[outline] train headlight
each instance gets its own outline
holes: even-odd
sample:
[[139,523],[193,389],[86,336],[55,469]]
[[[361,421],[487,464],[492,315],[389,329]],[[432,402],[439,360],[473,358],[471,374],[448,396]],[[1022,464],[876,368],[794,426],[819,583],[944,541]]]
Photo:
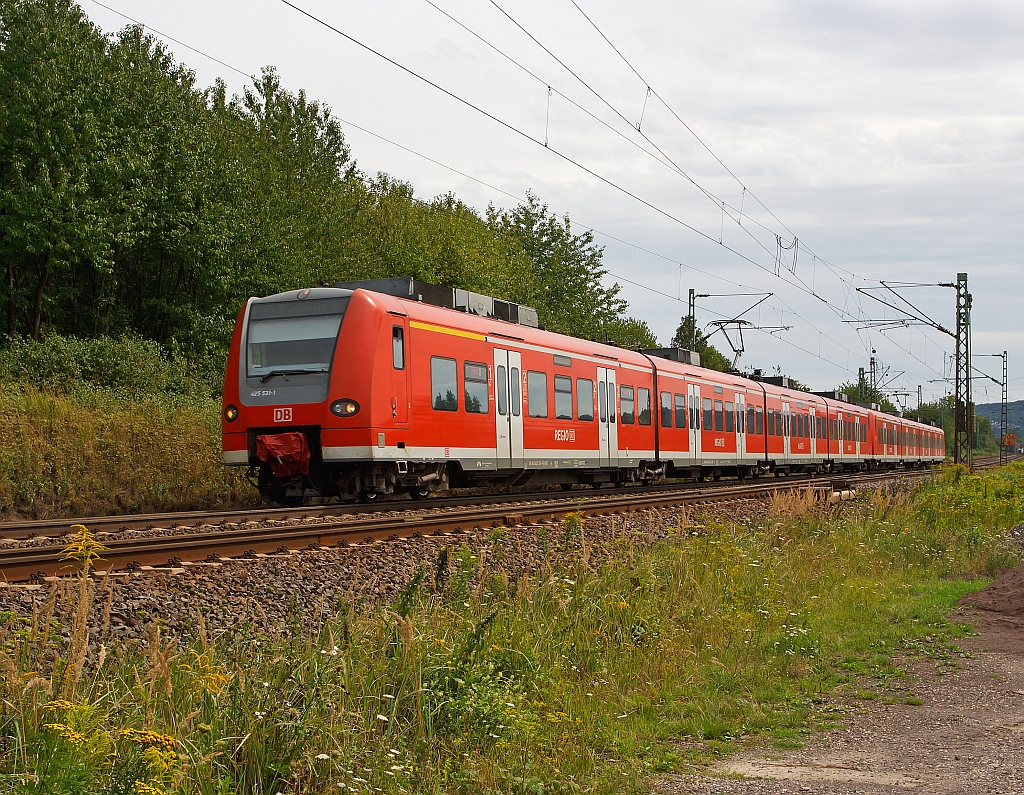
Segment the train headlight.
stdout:
[[356,401],[349,399],[340,399],[334,401],[330,406],[330,411],[335,415],[339,417],[349,417],[355,415],[359,410],[359,405]]
[[239,414],[239,411],[237,407],[231,404],[229,404],[224,410],[224,417],[227,422],[232,422],[236,420]]

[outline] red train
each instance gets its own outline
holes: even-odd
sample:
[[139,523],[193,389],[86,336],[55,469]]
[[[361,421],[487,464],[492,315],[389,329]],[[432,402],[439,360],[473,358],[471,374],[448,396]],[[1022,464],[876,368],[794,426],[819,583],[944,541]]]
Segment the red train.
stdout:
[[943,430],[844,401],[839,394],[814,394],[788,388],[784,379],[754,379],[700,368],[694,355],[675,349],[631,351],[537,329],[534,310],[459,290],[440,288],[412,279],[391,279],[296,291],[249,300],[239,315],[232,339],[223,394],[222,432],[225,465],[249,467],[263,496],[278,502],[297,503],[306,497],[337,496],[371,501],[385,494],[408,492],[416,499],[451,486],[649,482],[666,478],[757,477],[771,473],[830,472],[901,466],[924,467],[945,459]]

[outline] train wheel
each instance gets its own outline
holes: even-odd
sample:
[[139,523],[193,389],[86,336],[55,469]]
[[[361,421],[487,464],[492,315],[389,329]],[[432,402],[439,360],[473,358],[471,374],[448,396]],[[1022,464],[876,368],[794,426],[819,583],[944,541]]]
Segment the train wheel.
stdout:
[[574,484],[570,483],[561,483],[560,486],[563,491],[568,491],[572,490]]
[[364,503],[370,504],[375,503],[380,501],[381,496],[380,492],[364,491],[359,493],[359,500]]
[[409,490],[410,497],[414,500],[422,500],[427,499],[430,495],[430,490],[427,488],[415,488]]

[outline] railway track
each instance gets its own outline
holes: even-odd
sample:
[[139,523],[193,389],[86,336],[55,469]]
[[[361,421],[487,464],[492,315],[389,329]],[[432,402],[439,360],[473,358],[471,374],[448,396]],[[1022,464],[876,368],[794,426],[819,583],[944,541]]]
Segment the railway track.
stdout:
[[[890,472],[849,475],[843,478],[787,478],[711,486],[707,484],[664,485],[651,489],[621,489],[614,492],[582,491],[523,499],[525,495],[479,500],[432,500],[427,503],[393,503],[406,507],[386,516],[365,516],[338,505],[313,517],[310,510],[286,509],[254,512],[178,514],[144,517],[107,517],[110,526],[124,533],[115,539],[100,538],[109,549],[97,564],[99,571],[180,566],[235,557],[286,555],[298,550],[376,542],[429,535],[455,534],[504,525],[538,524],[558,520],[577,509],[587,516],[606,515],[646,509],[765,496],[773,492],[809,488],[828,492],[882,481],[930,477],[928,470],[899,470]],[[36,543],[0,549],[0,580],[11,582],[30,581],[73,571],[61,558],[65,543],[49,538],[36,538]],[[29,528],[59,527],[52,523],[18,523],[19,530],[31,535]],[[161,518],[172,532],[157,535]],[[145,535],[130,525],[145,523]],[[10,538],[8,526],[0,526],[0,534]],[[95,531],[96,520],[81,521]],[[62,532],[66,532],[68,521],[58,524]],[[186,528],[182,523],[199,521]]]

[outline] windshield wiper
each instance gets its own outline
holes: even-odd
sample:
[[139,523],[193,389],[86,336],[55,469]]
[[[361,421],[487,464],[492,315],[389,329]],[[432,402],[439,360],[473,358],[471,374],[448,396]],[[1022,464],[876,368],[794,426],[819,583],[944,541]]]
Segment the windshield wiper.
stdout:
[[261,383],[265,383],[275,376],[283,376],[318,373],[324,373],[328,371],[322,368],[320,369],[288,369],[274,370],[264,375],[260,378]]

